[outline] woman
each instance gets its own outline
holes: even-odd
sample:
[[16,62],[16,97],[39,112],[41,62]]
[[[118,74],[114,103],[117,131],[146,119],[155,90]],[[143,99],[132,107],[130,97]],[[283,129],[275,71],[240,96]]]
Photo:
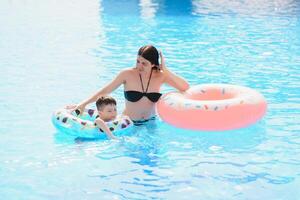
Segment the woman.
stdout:
[[[128,116],[136,123],[140,123],[154,118],[155,114],[155,104],[159,99],[162,93],[159,93],[161,85],[165,83],[183,92],[189,88],[189,84],[182,78],[169,71],[166,67],[162,53],[158,53],[157,49],[151,45],[147,45],[139,48],[137,59],[136,66],[122,71],[108,84],[103,88],[96,92],[94,95],[77,105],[75,109],[79,109],[81,113],[87,105],[97,100],[101,96],[109,94],[123,84],[124,85],[125,107],[123,114]],[[161,59],[161,63],[159,66],[159,54]]]

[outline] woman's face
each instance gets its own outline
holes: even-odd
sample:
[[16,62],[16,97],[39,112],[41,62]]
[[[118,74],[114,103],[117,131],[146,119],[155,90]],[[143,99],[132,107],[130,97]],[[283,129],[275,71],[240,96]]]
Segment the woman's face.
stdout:
[[152,64],[150,64],[152,63],[141,56],[139,56],[137,57],[136,68],[140,71],[150,71],[154,65]]

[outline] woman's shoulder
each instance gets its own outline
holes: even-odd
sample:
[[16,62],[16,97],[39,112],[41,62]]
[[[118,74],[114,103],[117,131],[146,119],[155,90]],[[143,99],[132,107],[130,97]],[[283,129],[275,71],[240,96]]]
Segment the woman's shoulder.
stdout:
[[120,79],[124,80],[128,78],[128,77],[131,73],[129,72],[131,72],[131,68],[124,68],[126,69],[122,69],[121,72],[120,70],[116,77],[116,79]]
[[126,68],[120,71],[120,74],[127,74],[131,73],[135,71],[135,68],[131,67],[127,67],[129,68]]
[[121,71],[120,71],[119,75],[126,79],[131,78],[133,77],[131,76],[134,76],[136,72],[136,69],[133,67],[129,68],[131,67],[127,68],[126,68]]

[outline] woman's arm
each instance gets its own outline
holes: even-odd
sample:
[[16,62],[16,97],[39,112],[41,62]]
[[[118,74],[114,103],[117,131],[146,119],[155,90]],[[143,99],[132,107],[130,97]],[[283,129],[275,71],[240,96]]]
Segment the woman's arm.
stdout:
[[181,77],[175,74],[167,69],[164,70],[165,76],[165,83],[166,83],[173,87],[182,92],[187,90],[188,88],[189,90],[189,85],[187,81]]
[[108,84],[104,87],[98,91],[89,98],[85,100],[78,104],[74,110],[78,109],[80,112],[81,113],[83,112],[85,107],[89,104],[96,101],[99,97],[106,95],[110,93],[120,86],[121,84],[125,83],[125,75],[126,71],[124,70],[123,70]]
[[104,132],[108,137],[108,138],[113,139],[117,139],[112,133],[109,129],[108,127],[103,120],[98,118],[98,119],[95,120],[95,122],[98,127],[99,128],[103,130]]
[[161,64],[161,68],[163,71],[165,78],[164,82],[177,89],[180,91],[187,91],[185,90],[189,89],[189,85],[187,81],[181,77],[170,71],[166,68],[164,57],[163,58],[162,52],[160,52]]

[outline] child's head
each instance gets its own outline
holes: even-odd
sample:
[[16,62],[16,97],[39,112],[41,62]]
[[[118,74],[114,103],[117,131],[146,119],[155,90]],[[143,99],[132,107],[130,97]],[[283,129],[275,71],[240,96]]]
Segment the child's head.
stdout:
[[110,121],[116,118],[117,114],[116,104],[117,104],[115,99],[111,97],[107,96],[102,96],[104,97],[100,97],[96,102],[96,106],[99,114],[99,117],[104,121]]

